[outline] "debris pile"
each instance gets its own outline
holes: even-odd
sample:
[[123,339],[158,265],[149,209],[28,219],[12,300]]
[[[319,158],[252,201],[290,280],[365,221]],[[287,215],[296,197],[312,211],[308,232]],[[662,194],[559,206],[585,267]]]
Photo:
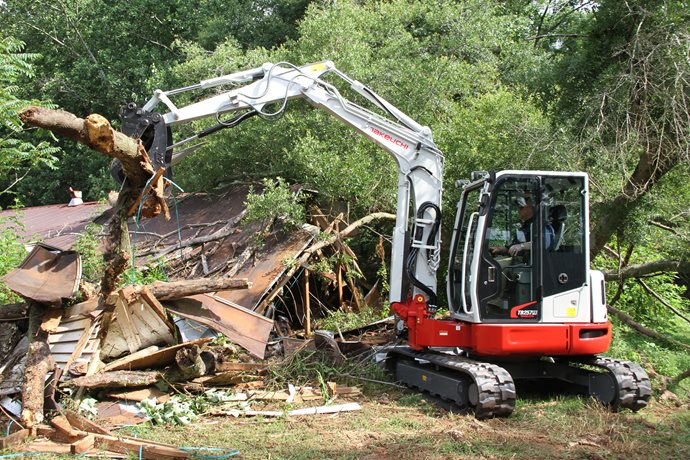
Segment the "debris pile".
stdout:
[[[184,225],[158,218],[132,224],[131,232],[136,244],[135,261],[140,264],[164,260],[171,281],[124,285],[105,298],[95,296],[74,304],[80,285],[82,268],[79,253],[37,243],[22,265],[4,278],[6,284],[26,302],[0,307],[0,318],[5,326],[0,331],[0,394],[2,411],[16,424],[9,426],[2,446],[18,444],[30,434],[38,439],[15,448],[44,452],[77,453],[104,451],[141,454],[141,458],[189,458],[189,453],[172,446],[117,436],[105,428],[140,423],[190,423],[197,415],[252,416],[294,416],[343,412],[360,409],[356,402],[332,403],[359,394],[359,389],[325,382],[318,388],[288,385],[281,389],[266,383],[272,366],[279,366],[296,351],[317,347],[327,349],[334,360],[345,359],[343,355],[390,338],[384,332],[369,340],[370,329],[356,331],[347,341],[341,332],[338,345],[328,334],[311,332],[314,314],[332,301],[318,297],[329,290],[338,303],[354,310],[360,307],[364,297],[346,270],[359,270],[353,253],[341,239],[337,223],[321,218],[320,228],[311,225],[285,235],[271,226],[240,228],[243,199],[248,187],[231,188],[222,199],[229,205],[220,207],[201,193],[182,197],[174,207]],[[338,265],[334,270],[316,262],[330,243],[352,263]],[[326,286],[309,286],[308,273],[316,273]],[[277,410],[287,403],[304,406],[285,411]],[[314,242],[320,230],[332,239]],[[344,300],[343,289],[351,291],[351,301]],[[251,239],[261,232],[262,245]],[[97,424],[80,413],[98,420]]]

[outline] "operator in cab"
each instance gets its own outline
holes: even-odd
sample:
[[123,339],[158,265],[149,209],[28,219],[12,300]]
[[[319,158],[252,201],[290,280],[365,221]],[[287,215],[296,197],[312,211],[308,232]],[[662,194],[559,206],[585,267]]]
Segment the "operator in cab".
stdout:
[[[497,246],[489,248],[492,255],[498,255],[503,254],[515,257],[527,251],[530,251],[532,246],[532,227],[534,223],[535,210],[530,196],[520,196],[514,201],[518,209],[518,214],[521,224],[514,238],[510,244],[506,246]],[[544,246],[547,250],[552,246],[555,236],[555,231],[550,223],[546,221],[544,229]]]

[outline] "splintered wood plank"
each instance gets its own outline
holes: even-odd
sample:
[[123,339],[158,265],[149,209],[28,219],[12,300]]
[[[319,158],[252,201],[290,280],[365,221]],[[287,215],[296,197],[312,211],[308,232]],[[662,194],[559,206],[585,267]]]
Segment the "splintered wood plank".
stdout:
[[212,386],[216,385],[220,386],[229,385],[233,385],[243,383],[259,379],[257,375],[248,375],[236,372],[228,372],[211,376],[201,376],[191,381],[195,383]]
[[202,338],[197,340],[175,345],[142,355],[134,354],[128,357],[123,358],[116,363],[115,361],[106,366],[106,370],[139,370],[164,367],[173,362],[175,358],[176,353],[181,349],[196,345],[200,346],[212,340],[212,338]]
[[166,459],[174,460],[191,458],[191,454],[187,452],[170,445],[153,444],[144,440],[96,434],[95,439],[96,443],[104,446],[109,450],[122,453],[133,453],[140,456],[138,458],[155,460]]
[[21,443],[31,434],[30,430],[26,429],[21,430],[4,437],[0,437],[0,449],[6,449],[10,447],[15,446]]
[[103,370],[105,371],[124,370],[133,370],[128,364],[138,359],[149,355],[159,350],[158,346],[154,345],[138,351],[122,358],[111,362],[107,364]]
[[140,402],[146,399],[155,398],[159,403],[170,398],[171,396],[155,387],[152,387],[139,390],[127,391],[121,391],[111,392],[107,394],[109,398]]
[[63,310],[56,308],[49,308],[40,327],[42,331],[49,333],[56,332],[59,325],[63,316]]
[[151,292],[148,286],[142,285],[140,292],[141,298],[146,301],[153,311],[155,311],[164,323],[169,321],[165,312],[165,308]]
[[78,430],[73,427],[65,416],[58,416],[51,419],[50,424],[57,430],[68,437],[72,437],[81,436],[85,434],[83,431]]
[[93,434],[89,434],[79,441],[73,442],[70,446],[70,454],[82,454],[94,448],[95,444],[95,437]]
[[126,300],[121,294],[115,309],[115,314],[116,320],[120,327],[128,347],[130,353],[134,353],[141,348],[142,344],[138,330],[133,323],[133,321],[129,306]]
[[113,435],[113,433],[103,427],[81,415],[76,412],[69,410],[65,411],[65,416],[71,425],[79,429],[87,432],[108,435]]
[[45,453],[66,454],[70,454],[71,452],[70,444],[58,443],[53,441],[47,440],[37,440],[30,443],[19,446],[17,450],[24,452],[38,452]]
[[262,363],[254,363],[232,362],[220,362],[222,363],[217,363],[215,368],[216,372],[239,371],[262,370],[266,369],[268,366]]

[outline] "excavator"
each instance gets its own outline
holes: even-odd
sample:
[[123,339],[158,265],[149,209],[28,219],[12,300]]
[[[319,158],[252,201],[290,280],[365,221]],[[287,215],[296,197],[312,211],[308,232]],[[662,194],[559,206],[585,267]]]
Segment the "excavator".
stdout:
[[[290,100],[299,98],[337,118],[388,152],[397,164],[397,206],[390,261],[390,307],[396,316],[399,332],[408,343],[391,347],[385,364],[396,380],[474,412],[477,418],[508,416],[515,408],[516,384],[556,388],[594,397],[613,409],[638,410],[646,406],[652,393],[649,377],[640,365],[603,356],[611,344],[612,328],[607,315],[603,273],[589,268],[589,198],[588,175],[577,172],[529,171],[474,172],[470,179],[455,182],[461,190],[449,249],[445,305],[440,305],[437,277],[442,255],[441,232],[444,156],[434,142],[430,127],[422,126],[365,85],[341,72],[330,60],[301,66],[280,62],[205,80],[193,85],[167,91],[157,90],[142,107],[130,102],[121,109],[123,133],[141,139],[156,170],[161,166],[171,175],[171,167],[200,146],[199,140],[223,129],[236,126],[254,116],[270,120],[283,114]],[[172,130],[174,126],[213,116],[217,124],[173,143]],[[191,90],[214,94],[182,107],[176,106],[171,97]],[[347,85],[368,109],[344,97],[331,80]],[[115,164],[111,171],[116,180],[123,181],[121,167]]]

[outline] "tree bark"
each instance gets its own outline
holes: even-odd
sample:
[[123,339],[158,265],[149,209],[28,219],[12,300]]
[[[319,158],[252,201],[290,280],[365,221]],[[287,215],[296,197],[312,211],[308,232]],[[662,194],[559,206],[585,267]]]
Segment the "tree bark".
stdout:
[[154,172],[144,148],[140,141],[112,129],[107,119],[97,114],[90,115],[84,120],[68,112],[35,106],[23,108],[19,115],[21,120],[27,125],[48,130],[58,135],[86,145],[94,150],[121,161],[125,174],[134,188],[143,189],[144,185]]
[[208,364],[204,361],[202,352],[199,346],[195,345],[181,349],[176,353],[175,360],[175,366],[171,367],[164,375],[166,381],[172,383],[185,382],[207,374],[212,370],[214,363],[212,359]]
[[114,371],[112,372],[104,372],[87,376],[79,377],[69,381],[68,384],[71,386],[87,388],[122,387],[128,387],[147,386],[157,382],[160,378],[160,374],[155,371]]
[[187,280],[172,282],[165,282],[157,281],[147,286],[152,294],[159,300],[164,301],[171,300],[193,295],[224,290],[229,290],[248,289],[252,284],[246,279],[215,278]]
[[20,303],[16,304],[9,304],[0,306],[0,321],[14,321],[26,318],[28,308],[26,303]]
[[22,422],[27,429],[43,422],[44,418],[43,412],[44,408],[44,392],[46,377],[49,371],[55,367],[48,343],[48,332],[41,327],[45,317],[50,318],[50,310],[42,304],[30,302],[29,312],[30,316],[27,334],[30,340],[25,370],[24,382],[22,386],[22,407],[21,416]]

